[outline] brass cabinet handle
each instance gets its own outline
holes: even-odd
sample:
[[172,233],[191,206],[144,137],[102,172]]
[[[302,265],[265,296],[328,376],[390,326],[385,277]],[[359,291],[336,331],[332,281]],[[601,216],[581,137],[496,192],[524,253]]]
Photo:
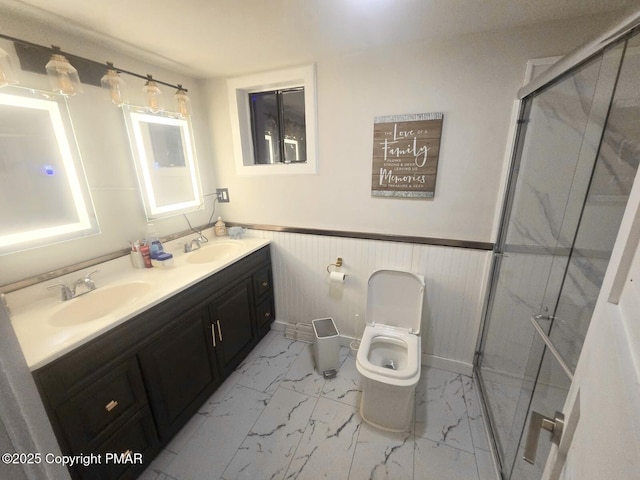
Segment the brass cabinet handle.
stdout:
[[266,318],[270,318],[271,314],[271,312],[265,312],[264,317]]
[[260,284],[264,287],[268,287],[269,286],[269,282],[268,281],[264,281]]
[[105,404],[105,409],[109,412],[113,411],[112,410],[118,406],[118,402],[115,400],[111,400],[106,406]]
[[216,340],[215,329],[215,325],[213,324],[211,324],[212,334],[212,339],[213,347],[216,347]]
[[218,336],[221,343],[223,340],[221,330],[220,322],[221,321],[217,320],[216,321],[218,328]]

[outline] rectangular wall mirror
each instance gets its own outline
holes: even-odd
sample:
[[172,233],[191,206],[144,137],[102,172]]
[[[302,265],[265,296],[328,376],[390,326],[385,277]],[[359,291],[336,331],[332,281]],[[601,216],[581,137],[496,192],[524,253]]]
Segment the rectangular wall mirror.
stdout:
[[128,131],[130,144],[147,219],[152,220],[177,215],[200,209],[203,205],[203,195],[197,165],[195,149],[190,120],[171,112],[151,113],[143,107],[124,105],[123,110]]
[[65,97],[56,94],[18,87],[8,86],[0,90],[0,255],[94,234],[100,232],[69,114]]

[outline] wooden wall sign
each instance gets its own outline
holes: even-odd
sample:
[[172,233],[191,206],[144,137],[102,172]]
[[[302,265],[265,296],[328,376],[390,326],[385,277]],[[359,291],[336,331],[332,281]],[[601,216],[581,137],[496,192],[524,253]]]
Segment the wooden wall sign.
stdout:
[[443,113],[425,113],[378,117],[374,119],[373,161],[372,172],[372,196],[379,197],[432,198],[434,195],[443,119]]

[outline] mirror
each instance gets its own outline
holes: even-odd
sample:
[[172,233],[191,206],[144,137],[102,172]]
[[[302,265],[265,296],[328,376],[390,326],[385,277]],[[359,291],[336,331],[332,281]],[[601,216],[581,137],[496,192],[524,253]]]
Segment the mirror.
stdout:
[[100,231],[76,142],[65,98],[56,94],[18,87],[11,86],[0,89],[0,206],[0,224],[2,228],[0,235],[0,255],[15,252],[101,232]]
[[140,189],[148,221],[186,213],[203,208],[203,195],[196,162],[195,149],[190,120],[171,112],[150,113],[146,108],[124,104],[123,109]]

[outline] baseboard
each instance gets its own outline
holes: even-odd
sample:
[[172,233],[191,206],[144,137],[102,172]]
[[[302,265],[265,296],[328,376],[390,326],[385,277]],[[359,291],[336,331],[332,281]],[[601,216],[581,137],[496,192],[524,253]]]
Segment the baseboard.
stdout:
[[472,364],[459,361],[436,356],[430,354],[422,353],[422,365],[440,369],[455,373],[472,376],[473,370],[473,366]]
[[280,332],[284,332],[286,327],[288,324],[284,322],[276,320],[271,324],[271,330],[277,331]]

